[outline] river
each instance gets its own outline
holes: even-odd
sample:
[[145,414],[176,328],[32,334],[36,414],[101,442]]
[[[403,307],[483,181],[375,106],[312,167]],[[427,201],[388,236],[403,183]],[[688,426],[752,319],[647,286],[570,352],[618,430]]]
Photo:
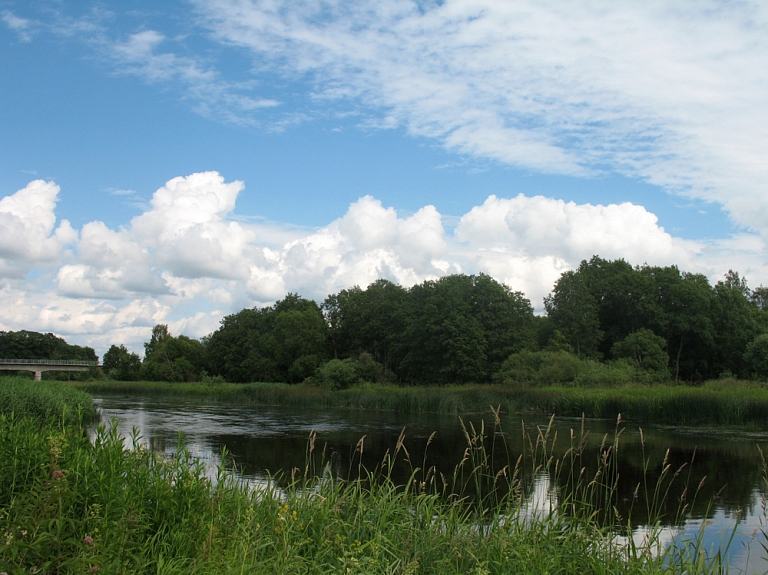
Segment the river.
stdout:
[[[404,482],[416,468],[435,469],[437,478],[442,473],[449,483],[468,446],[463,429],[483,431],[487,454],[493,452],[496,470],[530,454],[530,445],[549,425],[549,418],[535,415],[501,417],[501,430],[494,428],[494,416],[490,413],[459,418],[453,415],[392,413],[348,410],[312,410],[203,402],[195,398],[124,395],[95,396],[103,421],[115,420],[123,436],[129,437],[134,429],[150,449],[163,453],[174,452],[180,437],[192,454],[213,465],[219,462],[224,447],[241,477],[252,482],[279,485],[293,474],[330,467],[335,475],[345,478],[380,465],[388,450],[392,455],[402,433],[403,442],[391,474],[396,481]],[[768,562],[761,544],[768,540],[761,530],[766,527],[766,484],[759,448],[768,454],[768,431],[697,427],[689,428],[621,422],[616,460],[619,478],[615,502],[621,517],[631,516],[637,540],[646,532],[647,515],[643,493],[657,486],[663,465],[668,465],[667,480],[680,470],[675,480],[660,482],[669,493],[657,511],[661,513],[661,539],[666,543],[677,537],[694,537],[704,524],[704,548],[712,554],[728,540],[737,521],[736,535],[729,547],[730,572],[768,572]],[[555,419],[549,431],[551,454],[562,459],[571,445],[584,437],[584,448],[577,464],[589,478],[597,471],[601,455],[612,444],[617,422],[598,420],[582,420]],[[555,477],[534,469],[523,460],[520,476],[530,506],[555,506],[566,474]],[[673,524],[682,497],[689,504],[682,526]],[[309,434],[316,433],[312,458],[308,457]]]

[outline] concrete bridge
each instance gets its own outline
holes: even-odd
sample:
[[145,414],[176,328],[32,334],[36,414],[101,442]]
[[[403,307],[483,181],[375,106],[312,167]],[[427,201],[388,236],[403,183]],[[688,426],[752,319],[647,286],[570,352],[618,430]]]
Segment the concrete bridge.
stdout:
[[25,359],[0,359],[0,370],[29,371],[34,372],[34,381],[41,381],[41,376],[43,371],[68,371],[81,372],[88,371],[89,367],[99,366],[98,361],[64,360],[47,360]]

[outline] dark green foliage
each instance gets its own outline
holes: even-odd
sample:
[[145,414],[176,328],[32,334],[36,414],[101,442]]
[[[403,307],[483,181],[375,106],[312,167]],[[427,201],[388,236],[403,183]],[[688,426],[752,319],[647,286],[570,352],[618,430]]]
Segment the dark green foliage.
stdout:
[[152,340],[145,347],[146,353],[141,370],[142,378],[148,380],[181,382],[198,380],[205,364],[205,349],[201,342],[182,335],[174,337],[167,331],[167,326],[159,325],[153,329]]
[[599,345],[603,338],[603,332],[600,327],[598,302],[590,292],[584,277],[573,271],[564,272],[556,283],[552,293],[544,301],[546,311],[553,327],[562,333],[577,355],[587,357],[597,357],[599,353]]
[[92,348],[67,344],[65,340],[50,333],[43,334],[36,332],[23,330],[16,332],[0,332],[0,359],[54,359],[92,361],[98,361],[98,357]]
[[328,296],[321,306],[329,327],[328,334],[331,353],[335,358],[356,357],[362,353],[369,353],[375,361],[384,365],[386,369],[394,369],[401,359],[402,345],[400,340],[405,324],[405,302],[409,294],[402,287],[387,280],[381,279],[369,285],[365,290],[356,286]]
[[768,332],[758,336],[751,342],[747,345],[743,359],[746,373],[751,376],[759,378],[764,380],[768,380]]
[[102,362],[102,368],[105,374],[111,379],[123,381],[134,381],[140,379],[142,366],[140,357],[135,353],[129,352],[124,345],[117,346],[112,345],[109,350],[105,353]]
[[714,329],[711,316],[712,289],[706,277],[700,274],[681,273],[676,266],[662,268],[645,266],[638,271],[654,280],[659,305],[657,314],[646,319],[646,327],[653,330],[666,340],[666,350],[670,357],[670,366],[676,380],[699,380],[712,373],[711,360],[714,344]]
[[395,375],[388,371],[380,364],[374,361],[371,355],[363,352],[358,359],[347,358],[343,360],[333,359],[325,363],[317,369],[313,377],[308,381],[314,385],[334,390],[346,389],[362,383],[384,383],[391,382]]
[[485,274],[477,276],[454,275],[416,285],[409,290],[405,306],[406,321],[401,340],[404,357],[395,371],[403,380],[414,383],[460,383],[488,381],[509,354],[535,345],[535,327],[530,302],[519,292],[514,292]]
[[711,316],[715,333],[715,342],[713,368],[717,373],[728,372],[738,375],[745,375],[742,360],[747,346],[756,336],[768,329],[768,318],[766,312],[756,307],[750,300],[751,294],[745,278],[741,278],[737,272],[729,271],[724,278],[714,286]]
[[[712,288],[704,275],[680,272],[676,266],[662,267],[645,266],[633,268],[624,260],[608,261],[597,256],[582,262],[577,270],[564,273],[545,302],[550,324],[541,324],[539,342],[557,328],[580,357],[611,360],[638,356],[621,344],[630,334],[651,332],[664,340],[668,358],[666,367],[676,380],[700,381],[724,373],[747,375],[741,362],[746,345],[758,334],[768,329],[768,313],[762,306],[763,288],[750,291],[745,280],[734,272],[730,272]],[[661,374],[662,355],[655,350],[654,368],[646,371]]]
[[39,424],[62,422],[69,424],[81,423],[86,425],[98,419],[98,415],[91,397],[86,393],[59,382],[49,381],[33,381],[27,378],[17,377],[0,377],[0,415],[9,417],[13,414],[17,419],[30,418],[34,420]]
[[495,374],[494,379],[500,383],[509,386],[521,387],[532,386],[553,385],[573,382],[579,374],[584,363],[574,354],[564,350],[552,351],[525,351],[510,355],[503,363],[499,372]]
[[664,350],[666,344],[663,338],[656,335],[649,329],[641,329],[632,333],[612,346],[611,353],[614,358],[625,358],[629,360],[639,369],[658,373],[667,371],[669,361],[669,357]]
[[300,382],[309,377],[326,357],[327,326],[318,305],[295,294],[289,294],[286,298],[269,307],[258,309],[247,309],[224,318],[219,329],[206,338],[206,350],[207,372],[233,382],[271,381],[286,382]]

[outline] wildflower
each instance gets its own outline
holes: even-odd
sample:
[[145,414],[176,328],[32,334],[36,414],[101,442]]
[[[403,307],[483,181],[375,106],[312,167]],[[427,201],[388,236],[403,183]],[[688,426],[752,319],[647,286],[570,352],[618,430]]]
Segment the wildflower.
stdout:
[[85,544],[87,544],[89,545],[93,543],[93,538],[89,536],[85,536],[83,540]]
[[92,572],[96,572],[100,571],[100,568],[97,566],[93,566],[91,569]]
[[64,477],[64,472],[61,470],[55,470],[53,473],[53,478],[56,479],[60,479]]

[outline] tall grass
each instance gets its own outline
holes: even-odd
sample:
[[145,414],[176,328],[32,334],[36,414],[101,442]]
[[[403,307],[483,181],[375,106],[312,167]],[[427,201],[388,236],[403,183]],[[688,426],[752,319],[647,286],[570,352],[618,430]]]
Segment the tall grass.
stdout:
[[515,388],[491,385],[397,387],[392,385],[367,385],[336,391],[311,386],[263,383],[210,385],[139,382],[95,382],[71,385],[95,393],[121,393],[185,395],[225,402],[319,408],[335,407],[403,412],[426,412],[456,414],[482,413],[491,405],[501,405],[504,413],[533,411],[564,416],[599,418],[613,420],[621,413],[628,421],[676,424],[745,425],[763,427],[768,426],[768,390],[763,384],[733,380],[709,382],[699,387],[680,385],[634,385],[606,388],[557,387]]
[[55,381],[34,381],[27,378],[26,377],[0,377],[0,414],[9,416],[13,414],[18,418],[34,418],[39,424],[62,419],[69,423],[80,421],[89,424],[97,419],[98,415],[91,397],[85,392]]
[[[375,470],[360,469],[360,479],[342,482],[326,472],[326,461],[309,438],[306,463],[284,490],[271,483],[257,487],[238,481],[222,465],[210,472],[180,444],[174,456],[166,459],[146,450],[135,436],[128,450],[114,428],[100,427],[91,443],[76,426],[52,425],[42,427],[31,419],[0,418],[0,571],[11,573],[220,573],[395,574],[608,573],[637,574],[673,572],[718,573],[723,565],[713,561],[700,563],[697,541],[662,550],[653,530],[644,545],[629,543],[619,535],[632,531],[632,521],[614,513],[617,475],[615,461],[620,433],[605,441],[595,474],[587,478],[582,470],[584,433],[573,432],[565,457],[556,460],[553,455],[556,438],[552,425],[524,431],[530,448],[524,456],[497,469],[493,462],[506,450],[497,409],[493,429],[466,427],[465,459],[448,478],[418,466],[420,455],[408,453],[401,438]],[[548,505],[530,506],[532,486],[521,479],[527,466],[538,475],[563,476],[556,484],[565,486]],[[410,479],[400,486],[392,481],[390,471],[401,458],[413,468]],[[366,444],[361,438],[357,452],[362,459]]]

